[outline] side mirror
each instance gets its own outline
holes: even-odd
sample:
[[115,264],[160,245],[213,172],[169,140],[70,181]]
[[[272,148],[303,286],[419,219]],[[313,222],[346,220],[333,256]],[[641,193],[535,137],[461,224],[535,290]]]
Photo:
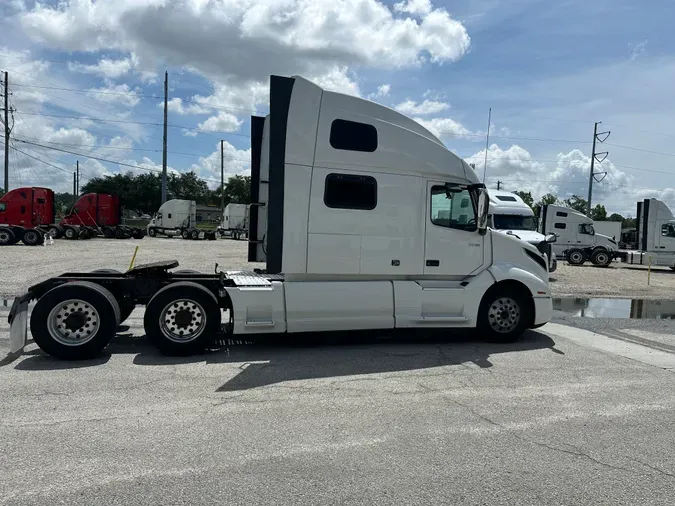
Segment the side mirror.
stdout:
[[484,189],[480,189],[479,191],[477,211],[477,226],[478,230],[481,235],[485,234],[487,229],[488,223],[487,219],[489,210],[489,197],[487,191]]
[[545,239],[547,243],[553,243],[557,241],[557,236],[554,234],[549,234]]

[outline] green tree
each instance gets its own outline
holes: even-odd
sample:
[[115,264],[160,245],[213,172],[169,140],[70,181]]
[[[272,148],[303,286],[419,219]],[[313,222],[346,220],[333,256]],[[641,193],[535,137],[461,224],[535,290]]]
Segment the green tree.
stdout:
[[225,198],[226,204],[231,202],[236,203],[249,204],[251,200],[250,190],[251,184],[251,180],[250,176],[234,175],[229,178],[225,187]]
[[178,199],[193,200],[200,204],[208,204],[211,193],[206,182],[198,177],[195,172],[191,171],[190,172],[177,174],[173,173],[167,177],[167,193],[170,198]]
[[5,193],[4,188],[0,188],[0,197],[2,197]]
[[572,197],[563,201],[565,206],[581,213],[585,215],[587,208],[587,201],[581,197],[577,195],[573,195]]
[[610,221],[615,221],[624,222],[625,218],[621,215],[617,213],[612,213],[607,219]]
[[591,209],[590,218],[594,220],[595,221],[605,221],[607,218],[607,212],[604,206],[604,205],[597,204],[594,208]]
[[526,204],[531,208],[535,207],[534,206],[534,199],[531,193],[532,192],[518,191],[514,191],[513,193],[519,196],[524,202]]
[[554,205],[559,203],[558,198],[554,194],[548,193],[542,197],[539,201],[532,206],[535,215],[538,221],[540,215],[541,209],[544,205]]

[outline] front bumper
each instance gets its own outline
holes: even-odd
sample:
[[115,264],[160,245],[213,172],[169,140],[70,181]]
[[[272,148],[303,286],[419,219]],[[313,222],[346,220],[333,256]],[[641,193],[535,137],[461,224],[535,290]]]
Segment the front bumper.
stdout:
[[545,297],[533,297],[535,314],[534,315],[534,325],[537,326],[547,323],[552,319],[553,315],[553,311],[552,298],[549,296]]

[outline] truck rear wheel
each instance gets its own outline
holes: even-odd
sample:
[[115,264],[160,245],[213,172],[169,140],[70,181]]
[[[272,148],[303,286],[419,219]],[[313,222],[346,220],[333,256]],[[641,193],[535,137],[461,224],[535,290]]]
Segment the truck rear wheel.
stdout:
[[47,231],[53,239],[57,239],[63,236],[63,231],[60,227],[56,225],[51,225],[47,230]]
[[44,235],[40,231],[33,229],[29,229],[24,231],[22,238],[22,241],[25,245],[32,246],[42,245],[44,241]]
[[199,238],[199,230],[195,230],[197,229],[190,231],[190,238],[193,240],[198,240]]
[[215,296],[201,285],[186,281],[171,284],[156,293],[147,305],[144,317],[144,326],[147,337],[163,354],[184,356],[203,351],[208,343],[214,341],[220,328],[221,320],[221,312]]
[[566,256],[567,258],[567,262],[571,265],[581,265],[587,260],[585,252],[582,250],[577,248],[573,248],[568,251]]
[[31,315],[30,326],[33,339],[43,351],[55,357],[67,360],[77,360],[93,358],[106,347],[114,336],[120,320],[120,309],[113,295],[106,289],[94,283],[83,281],[65,283],[49,291],[38,300]]
[[0,246],[7,245],[12,245],[17,243],[16,238],[14,233],[11,229],[2,227],[4,228],[0,228]]
[[104,237],[110,239],[115,238],[115,231],[112,227],[106,226],[104,227],[103,228],[103,233]]
[[142,239],[144,236],[143,231],[140,229],[135,228],[132,230],[132,234],[131,234],[134,239]]
[[121,227],[117,227],[115,230],[115,237],[118,239],[125,239],[129,238],[129,235],[125,229]]
[[478,314],[477,328],[483,338],[489,341],[506,343],[515,341],[522,336],[532,319],[532,305],[524,291],[514,289],[510,287],[498,287],[488,291],[481,302]]
[[64,236],[66,239],[73,240],[78,238],[79,234],[78,230],[72,227],[69,227],[64,230]]
[[601,267],[606,267],[611,264],[612,258],[608,251],[602,249],[598,249],[592,253],[591,262],[595,265]]

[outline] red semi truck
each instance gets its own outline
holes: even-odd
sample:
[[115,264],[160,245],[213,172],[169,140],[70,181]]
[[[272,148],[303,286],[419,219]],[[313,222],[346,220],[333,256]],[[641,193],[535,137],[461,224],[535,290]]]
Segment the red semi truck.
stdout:
[[45,232],[56,238],[64,236],[68,239],[91,238],[99,234],[111,238],[142,238],[145,234],[144,230],[121,225],[121,212],[118,197],[113,195],[95,194],[87,194],[80,197],[69,214],[57,223],[54,193],[51,189],[40,187],[23,187],[12,190],[0,198],[0,245],[13,245],[20,241],[28,245],[38,245],[43,243]]

